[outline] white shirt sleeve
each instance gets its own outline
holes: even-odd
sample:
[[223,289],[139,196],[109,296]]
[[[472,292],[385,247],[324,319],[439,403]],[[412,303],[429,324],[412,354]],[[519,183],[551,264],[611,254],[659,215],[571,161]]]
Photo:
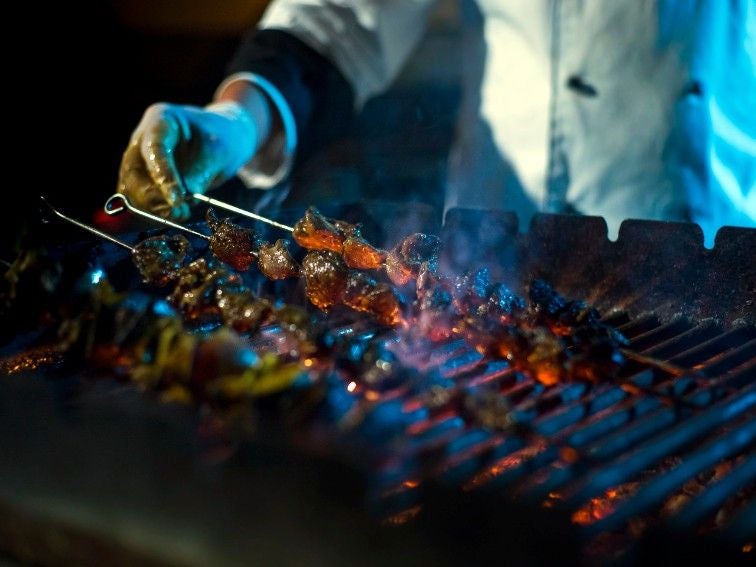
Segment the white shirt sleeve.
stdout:
[[354,90],[356,107],[360,108],[368,99],[389,87],[425,31],[429,10],[436,5],[437,0],[274,0],[268,8],[259,25],[259,29],[278,29],[291,33],[310,47],[331,60],[343,74]]

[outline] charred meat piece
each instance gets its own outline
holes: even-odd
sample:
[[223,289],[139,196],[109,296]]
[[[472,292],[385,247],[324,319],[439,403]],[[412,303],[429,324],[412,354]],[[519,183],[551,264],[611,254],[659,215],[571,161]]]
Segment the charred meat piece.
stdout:
[[217,304],[221,311],[224,325],[232,328],[240,334],[252,334],[263,324],[270,320],[273,313],[272,304],[264,299],[256,298],[250,290],[228,291],[220,287],[216,289]]
[[438,236],[421,233],[415,233],[403,239],[399,246],[399,251],[404,261],[414,266],[418,266],[424,262],[428,262],[432,266],[437,265],[439,256],[441,249],[441,241]]
[[553,386],[565,380],[567,373],[565,365],[566,355],[565,347],[558,337],[545,327],[539,327],[527,333],[529,352],[526,359],[528,368],[535,379],[547,386]]
[[355,235],[359,235],[361,230],[361,224],[355,224],[339,219],[327,219],[332,224],[345,236]]
[[468,316],[461,321],[458,327],[467,341],[483,354],[496,358],[505,359],[513,363],[524,363],[529,351],[529,342],[525,330],[516,325],[503,325],[498,321],[488,318]]
[[182,267],[178,272],[175,285],[168,299],[171,304],[180,309],[186,303],[187,299],[185,295],[191,292],[200,286],[214,269],[204,258],[200,258]]
[[306,255],[302,264],[302,275],[305,281],[305,293],[312,304],[321,309],[326,309],[334,305],[342,303],[347,284],[347,279],[349,270],[340,255],[331,250],[313,250]]
[[490,284],[489,270],[486,268],[482,268],[474,272],[466,272],[455,279],[453,292],[455,304],[459,312],[464,314],[473,313],[479,309],[488,299]]
[[511,322],[514,318],[519,316],[525,308],[525,304],[524,300],[515,294],[505,285],[501,283],[497,283],[490,286],[487,292],[486,302],[478,306],[477,313],[480,316],[489,316],[498,317],[504,322]]
[[389,279],[396,285],[403,286],[418,277],[423,266],[433,272],[437,271],[438,263],[438,256],[440,249],[440,239],[436,236],[417,233],[407,237],[388,252],[386,257],[384,266]]
[[389,278],[395,285],[402,286],[406,285],[414,279],[419,274],[419,268],[415,269],[402,258],[398,250],[392,249],[387,254],[384,266],[386,273]]
[[188,240],[180,234],[171,236],[158,236],[147,238],[136,245],[132,254],[132,260],[142,276],[144,282],[158,286],[163,286],[178,277],[180,269],[185,259],[190,246]]
[[529,287],[529,298],[531,302],[531,309],[537,313],[547,317],[556,317],[567,307],[567,300],[555,291],[549,282],[539,279],[535,279]]
[[232,273],[219,265],[208,263],[203,259],[199,259],[183,268],[173,292],[169,297],[170,303],[180,311],[186,323],[192,327],[207,329],[223,324],[224,320],[223,310],[218,303],[226,294],[243,292],[246,288],[238,274]]
[[402,321],[400,302],[392,287],[384,283],[378,283],[365,273],[353,271],[349,274],[344,295],[344,303],[355,310],[373,314],[380,323],[389,326],[397,325]]
[[256,234],[250,229],[244,228],[233,223],[228,219],[219,220],[212,209],[208,209],[206,217],[207,222],[212,231],[210,238],[210,249],[217,259],[238,271],[247,271],[256,260],[256,250],[259,244]]
[[359,231],[355,231],[346,237],[343,243],[343,257],[347,265],[352,268],[359,269],[379,269],[386,258],[385,252],[373,246],[359,234]]
[[258,250],[258,267],[265,277],[272,280],[280,280],[299,276],[299,267],[291,255],[288,248],[288,242],[282,239],[278,239],[275,244],[263,243]]
[[293,232],[293,238],[298,244],[304,248],[312,250],[330,250],[338,253],[342,252],[343,244],[345,237],[344,231],[335,225],[326,218],[314,207],[309,207],[304,216],[295,224]]

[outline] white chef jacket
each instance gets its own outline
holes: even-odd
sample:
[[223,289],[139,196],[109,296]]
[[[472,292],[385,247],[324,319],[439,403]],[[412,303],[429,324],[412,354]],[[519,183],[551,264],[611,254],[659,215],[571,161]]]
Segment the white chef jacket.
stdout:
[[[477,0],[483,19],[483,48],[466,69],[461,117],[451,157],[446,206],[516,210],[524,221],[535,211],[560,212],[571,207],[585,214],[604,216],[613,235],[624,218],[694,220],[701,225],[710,243],[719,225],[756,226],[756,0]],[[273,0],[259,27],[287,31],[333,62],[353,87],[358,107],[390,86],[423,34],[435,0]]]

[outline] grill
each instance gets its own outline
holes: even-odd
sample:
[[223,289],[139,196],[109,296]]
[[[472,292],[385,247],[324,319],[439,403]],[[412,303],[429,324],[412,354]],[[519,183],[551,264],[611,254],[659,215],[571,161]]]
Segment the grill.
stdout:
[[[395,348],[404,364],[434,378],[432,393],[398,386],[359,403],[369,405],[371,422],[356,435],[341,438],[314,428],[278,446],[269,439],[279,439],[275,423],[242,444],[240,461],[225,466],[236,474],[229,485],[210,482],[194,469],[207,448],[195,448],[176,462],[170,442],[152,439],[125,462],[146,457],[173,471],[156,484],[161,487],[180,476],[187,485],[177,492],[184,497],[200,487],[209,493],[189,509],[197,517],[178,519],[188,506],[179,496],[167,499],[167,518],[195,528],[211,517],[221,527],[202,541],[211,560],[297,560],[289,544],[296,536],[301,548],[347,563],[354,561],[409,563],[420,560],[455,563],[476,559],[508,559],[514,563],[567,562],[659,562],[687,557],[745,561],[753,557],[756,532],[756,265],[756,230],[722,228],[712,249],[704,248],[701,231],[693,225],[643,221],[625,221],[615,242],[606,239],[606,226],[600,218],[543,215],[535,218],[527,233],[520,233],[514,216],[456,209],[449,213],[443,235],[447,269],[489,266],[494,278],[519,291],[536,276],[547,279],[565,296],[586,299],[631,341],[633,356],[616,382],[596,385],[569,383],[547,388],[503,361],[486,359],[459,339],[408,349],[392,334],[361,325],[336,324],[330,334],[355,353],[369,341],[384,340]],[[265,503],[299,517],[302,505],[312,508],[306,517],[322,539],[304,542],[301,532],[276,516],[289,533],[262,526],[266,520],[232,502],[254,503],[274,483],[294,492],[264,497]],[[451,393],[495,393],[509,410],[510,420],[500,431],[469,425]],[[100,382],[76,411],[102,419],[103,408],[116,409],[116,426],[133,425],[133,406],[146,400],[112,403],[123,395],[123,386]],[[20,535],[0,523],[5,543],[45,533],[51,526],[42,520]],[[29,416],[32,407],[15,410],[0,427],[5,432]],[[79,532],[63,521],[72,542],[91,542],[89,531]],[[5,492],[14,517],[26,517],[28,510]],[[140,486],[132,486],[116,502],[133,497],[132,507],[144,494]],[[241,540],[252,533],[267,534],[263,549]],[[129,558],[123,548],[102,544],[109,554]],[[271,326],[261,334],[261,340],[275,340],[277,329]],[[159,421],[167,410],[158,405],[148,417]],[[193,558],[170,553],[162,558],[179,563]],[[244,478],[265,480],[253,489],[240,480]],[[341,387],[350,380],[348,373],[332,377]],[[110,526],[99,541],[110,542],[116,531]],[[153,521],[148,501],[138,512]],[[194,430],[193,416],[176,428]],[[84,439],[90,435],[86,427],[74,431]],[[155,448],[167,451],[165,459],[153,455]],[[4,444],[23,453],[16,440]],[[224,506],[232,511],[220,519]],[[83,501],[94,498],[84,490]]]

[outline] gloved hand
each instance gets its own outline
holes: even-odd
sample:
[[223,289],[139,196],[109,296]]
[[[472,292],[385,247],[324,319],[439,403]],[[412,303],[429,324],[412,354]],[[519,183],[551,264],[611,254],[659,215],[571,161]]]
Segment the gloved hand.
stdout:
[[204,108],[163,103],[150,106],[132,135],[121,162],[117,191],[127,196],[134,206],[167,217],[182,219],[188,217],[187,191],[202,193],[228,179],[253,156],[259,144],[257,126],[251,115],[238,102],[224,101],[212,104]]

